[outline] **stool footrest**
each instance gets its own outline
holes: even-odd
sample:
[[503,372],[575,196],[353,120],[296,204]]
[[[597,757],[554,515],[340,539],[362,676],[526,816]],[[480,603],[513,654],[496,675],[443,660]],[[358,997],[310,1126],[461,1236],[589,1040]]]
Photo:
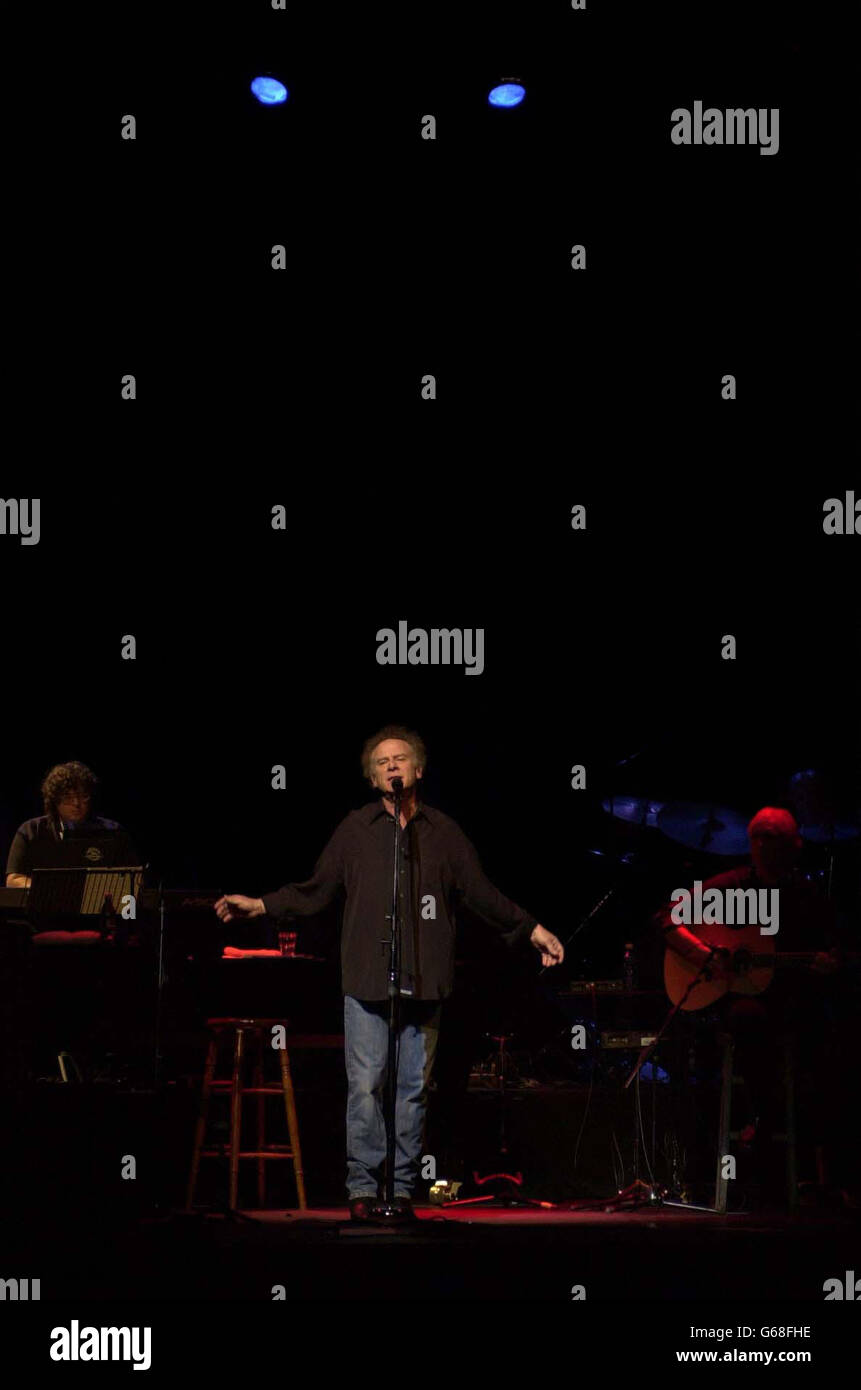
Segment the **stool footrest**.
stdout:
[[[282,1148],[275,1148],[259,1151],[239,1151],[237,1158],[274,1158],[281,1159],[294,1157],[293,1150],[286,1146]],[[230,1158],[229,1145],[222,1150],[213,1150],[209,1149],[201,1150],[200,1157],[209,1157]]]
[[[254,1094],[261,1094],[284,1095],[284,1090],[283,1086],[272,1086],[256,1087],[240,1086],[239,1090],[241,1095]],[[232,1090],[233,1082],[228,1080],[213,1081],[210,1085],[210,1091],[228,1091]]]

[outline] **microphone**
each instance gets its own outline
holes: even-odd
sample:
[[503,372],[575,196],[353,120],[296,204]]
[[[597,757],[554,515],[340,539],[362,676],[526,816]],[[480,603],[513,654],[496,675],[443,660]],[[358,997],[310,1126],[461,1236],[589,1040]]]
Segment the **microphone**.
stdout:
[[403,790],[403,779],[399,776],[392,779],[392,791],[399,796]]

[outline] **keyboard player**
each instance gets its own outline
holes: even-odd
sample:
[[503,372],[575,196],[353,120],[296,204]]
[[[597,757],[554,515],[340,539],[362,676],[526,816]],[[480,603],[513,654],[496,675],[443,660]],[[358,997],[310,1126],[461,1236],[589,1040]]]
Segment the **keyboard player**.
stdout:
[[93,813],[93,806],[98,780],[90,769],[81,762],[73,761],[54,766],[43,779],[41,791],[45,814],[26,820],[18,827],[9,851],[6,869],[6,886],[12,888],[30,888],[32,868],[45,861],[42,856],[46,844],[62,842],[67,831],[79,827],[115,831],[121,828],[118,823]]

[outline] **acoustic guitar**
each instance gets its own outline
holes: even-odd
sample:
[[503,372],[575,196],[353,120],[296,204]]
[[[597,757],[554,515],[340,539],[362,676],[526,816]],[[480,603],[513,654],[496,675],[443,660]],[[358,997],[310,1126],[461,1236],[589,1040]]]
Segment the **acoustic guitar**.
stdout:
[[[682,1011],[695,1011],[712,1005],[727,992],[743,995],[756,995],[762,993],[772,981],[775,968],[786,966],[809,966],[819,952],[776,952],[775,937],[762,935],[757,924],[731,928],[721,924],[697,926],[694,934],[707,945],[717,947],[726,953],[724,960],[732,968],[730,979],[700,979],[681,1006]],[[670,948],[665,951],[664,979],[667,995],[674,1004],[678,1003],[700,968]]]

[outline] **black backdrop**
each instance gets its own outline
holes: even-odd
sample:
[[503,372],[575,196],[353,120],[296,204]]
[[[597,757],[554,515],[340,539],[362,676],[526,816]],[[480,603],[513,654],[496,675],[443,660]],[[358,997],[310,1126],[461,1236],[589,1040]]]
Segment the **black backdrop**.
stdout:
[[[121,142],[84,67],[45,155],[43,197],[62,222],[65,259],[41,292],[52,314],[50,405],[46,405],[44,318],[24,324],[9,384],[30,429],[28,458],[4,473],[4,496],[41,495],[40,545],[2,537],[6,634],[2,841],[38,806],[37,784],[52,762],[80,757],[104,779],[104,809],[128,826],[168,884],[258,893],[306,876],[335,823],[366,795],[357,760],[364,736],[390,719],[418,727],[431,750],[425,794],[463,824],[497,885],[564,937],[604,883],[585,853],[611,834],[599,801],[610,792],[721,800],[745,813],[786,798],[786,778],[803,766],[829,767],[849,812],[858,800],[856,537],[823,535],[822,502],[851,488],[850,363],[843,338],[856,288],[847,219],[850,84],[838,37],[803,5],[609,6],[440,5],[393,26],[383,15],[294,5],[282,15],[262,3],[181,17],[144,4],[123,7],[120,63],[108,77],[119,113],[137,115],[137,141]],[[670,111],[695,102],[781,108],[780,152],[670,144]],[[376,665],[376,631],[404,619],[412,626],[485,629],[485,672]],[[646,854],[656,875],[631,907],[637,922],[679,873],[650,836]],[[268,111],[247,96],[249,78],[268,67],[286,80],[291,101]],[[486,106],[487,87],[511,75],[528,87],[523,108],[501,113]],[[596,951],[609,969],[629,928],[618,922]],[[839,889],[851,904],[855,863],[844,854]],[[122,373],[137,375],[137,400],[119,400]],[[269,270],[273,244],[287,245],[287,272]],[[572,764],[587,765],[587,791],[570,790]],[[587,271],[570,270],[570,247],[587,246]],[[738,400],[721,400],[723,373],[737,375]],[[274,763],[287,765],[287,790],[269,789]],[[437,116],[437,141],[419,139],[423,115]],[[270,508],[287,507],[287,531],[270,530]],[[737,636],[738,660],[720,660],[725,633]],[[137,661],[119,659],[124,634],[136,635]],[[586,531],[570,530],[574,504],[587,506]],[[437,400],[420,399],[424,374],[437,377]]]

